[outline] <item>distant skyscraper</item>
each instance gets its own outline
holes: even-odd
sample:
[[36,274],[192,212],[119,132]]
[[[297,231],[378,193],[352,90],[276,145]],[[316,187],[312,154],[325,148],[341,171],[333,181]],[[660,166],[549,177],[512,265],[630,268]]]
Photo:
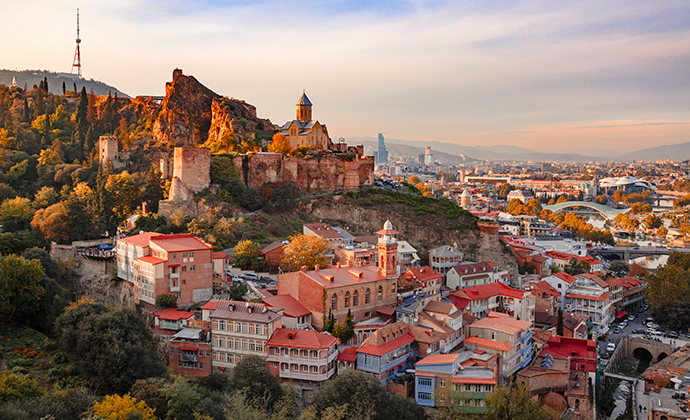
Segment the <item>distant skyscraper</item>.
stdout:
[[383,135],[380,133],[378,133],[378,158],[377,162],[380,163],[388,163],[388,153],[385,144]]
[[424,159],[424,164],[427,165],[433,165],[434,161],[433,159],[433,155],[431,153],[431,146],[426,146],[425,154]]

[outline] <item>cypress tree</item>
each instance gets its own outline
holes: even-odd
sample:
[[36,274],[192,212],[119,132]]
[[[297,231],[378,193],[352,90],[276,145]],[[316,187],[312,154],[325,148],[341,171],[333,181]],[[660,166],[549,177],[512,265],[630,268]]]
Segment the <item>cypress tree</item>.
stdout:
[[46,145],[50,144],[50,118],[47,107],[46,106],[45,113],[45,122],[43,136],[42,145]]
[[77,124],[85,131],[88,123],[87,119],[88,107],[88,99],[85,87],[82,87],[80,98],[77,110],[76,119]]
[[63,81],[62,86],[63,95],[67,94],[66,93],[66,86],[65,81]]
[[95,145],[95,136],[93,131],[93,127],[94,126],[90,125],[86,133],[85,140],[85,146],[84,151],[87,156],[91,154]]
[[27,98],[24,98],[23,118],[23,121],[28,123],[29,121],[30,123],[30,111]]
[[44,84],[45,92],[48,93],[49,91],[48,83],[47,78],[48,77],[44,77]]
[[77,91],[77,87],[76,82],[73,83],[74,90],[75,94]]
[[562,336],[564,335],[563,328],[564,328],[563,323],[563,313],[561,309],[559,308],[558,312],[557,325],[557,331],[556,331],[558,336]]

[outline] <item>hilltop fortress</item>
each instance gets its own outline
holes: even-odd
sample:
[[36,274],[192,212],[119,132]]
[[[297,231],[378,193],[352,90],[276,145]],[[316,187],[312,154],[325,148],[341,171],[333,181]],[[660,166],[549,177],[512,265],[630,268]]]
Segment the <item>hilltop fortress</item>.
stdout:
[[[172,179],[169,199],[159,203],[159,214],[169,217],[176,209],[181,208],[190,216],[198,214],[198,204],[194,194],[210,187],[210,166],[212,158],[210,149],[202,146],[231,135],[237,138],[261,139],[267,144],[270,138],[279,128],[266,119],[257,119],[256,108],[241,100],[224,98],[210,91],[191,76],[186,76],[177,68],[173,73],[173,81],[166,84],[166,96],[162,101],[154,122],[154,139],[160,144],[176,144],[172,158],[165,156],[161,159],[161,171],[164,179]],[[326,126],[311,118],[311,103],[304,93],[297,103],[297,118],[284,124],[280,130],[289,140],[293,148],[301,146],[312,146],[320,150],[331,150],[339,153],[322,153],[304,158],[264,152],[241,154],[232,160],[239,170],[241,181],[248,187],[258,188],[268,182],[293,182],[306,194],[359,189],[374,184],[374,159],[363,155],[363,146],[349,147],[345,142],[333,143],[330,138]]]

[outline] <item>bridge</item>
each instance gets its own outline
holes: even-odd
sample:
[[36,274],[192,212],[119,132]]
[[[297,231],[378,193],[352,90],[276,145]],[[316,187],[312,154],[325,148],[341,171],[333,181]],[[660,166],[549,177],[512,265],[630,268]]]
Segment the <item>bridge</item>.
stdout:
[[605,217],[609,219],[613,219],[619,214],[625,213],[629,211],[629,209],[614,209],[607,206],[596,203],[591,202],[575,201],[570,201],[566,202],[558,203],[551,205],[546,205],[541,208],[557,213],[567,208],[574,207],[585,207],[590,208],[596,211]]
[[603,373],[605,380],[605,386],[607,387],[611,385],[614,379],[634,381],[636,379],[613,372],[617,372],[623,360],[627,357],[631,355],[639,357],[645,354],[649,354],[653,362],[661,360],[675,352],[677,348],[675,346],[661,342],[656,342],[649,339],[628,336],[620,341],[613,354],[608,365]]
[[594,247],[588,249],[588,254],[601,256],[610,259],[628,260],[651,255],[669,255],[675,251],[686,253],[690,252],[690,248],[677,248],[655,247],[633,247],[614,246],[610,247]]

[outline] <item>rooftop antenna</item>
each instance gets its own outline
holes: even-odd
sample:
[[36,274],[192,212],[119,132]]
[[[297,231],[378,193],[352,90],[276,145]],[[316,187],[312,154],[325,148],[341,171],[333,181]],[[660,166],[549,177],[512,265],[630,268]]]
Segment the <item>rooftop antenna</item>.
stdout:
[[73,72],[75,67],[77,68],[77,74],[79,78],[82,78],[81,62],[80,55],[80,46],[81,40],[79,36],[79,9],[77,9],[77,30],[76,47],[71,73]]

